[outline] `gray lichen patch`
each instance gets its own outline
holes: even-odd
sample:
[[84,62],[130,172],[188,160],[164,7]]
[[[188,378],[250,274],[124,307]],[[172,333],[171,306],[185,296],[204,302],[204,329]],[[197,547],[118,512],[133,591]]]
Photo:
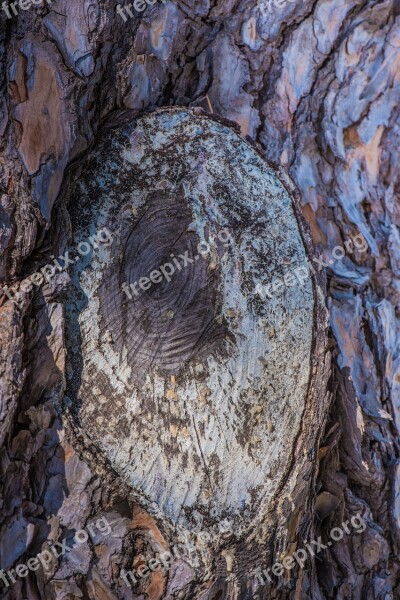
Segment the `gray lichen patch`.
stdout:
[[[74,246],[105,225],[113,234],[113,244],[74,264],[66,313],[69,374],[68,394],[73,400],[75,420],[146,503],[156,503],[163,514],[190,529],[192,511],[207,514],[212,506],[215,514],[252,518],[273,499],[292,459],[292,448],[300,430],[310,373],[314,304],[311,280],[285,288],[284,293],[263,297],[259,290],[285,271],[288,257],[292,265],[305,262],[306,254],[290,198],[277,176],[250,145],[226,125],[182,108],[161,110],[107,129],[84,163],[79,179],[66,190],[72,222]],[[150,275],[167,263],[175,266],[174,272],[149,285]],[[130,295],[123,291],[123,284],[129,285]]]

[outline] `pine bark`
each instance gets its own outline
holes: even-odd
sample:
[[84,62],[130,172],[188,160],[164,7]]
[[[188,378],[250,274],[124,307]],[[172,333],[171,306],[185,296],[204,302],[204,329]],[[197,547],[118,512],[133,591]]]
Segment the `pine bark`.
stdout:
[[[112,535],[86,542],[52,563],[50,571],[36,570],[0,592],[5,599],[117,598],[138,599],[359,599],[398,598],[400,386],[399,325],[400,279],[399,138],[399,88],[400,38],[398,1],[309,0],[262,6],[245,0],[198,1],[192,6],[182,0],[158,3],[124,21],[113,2],[55,0],[22,10],[11,19],[1,14],[0,128],[1,138],[0,185],[0,278],[19,303],[0,295],[0,418],[1,462],[0,568],[8,570],[49,547],[48,542],[70,536],[104,515],[112,525]],[[298,468],[296,492],[271,506],[255,530],[240,536],[230,530],[209,545],[200,533],[210,526],[205,518],[193,532],[198,561],[191,565],[185,556],[175,556],[170,567],[152,574],[128,588],[119,574],[175,545],[181,538],[162,516],[150,510],[74,419],[66,416],[65,399],[68,376],[65,303],[71,274],[62,272],[38,289],[22,290],[24,280],[68,245],[74,221],[72,196],[64,203],[66,191],[80,176],[79,167],[92,155],[107,124],[132,119],[159,107],[194,108],[196,113],[233,122],[283,179],[288,172],[298,191],[290,190],[309,257],[323,257],[325,268],[315,276],[316,303],[313,369],[303,418],[304,426],[292,455],[291,470]],[[256,574],[320,536],[326,542],[330,530],[359,513],[367,525],[364,532],[349,534],[305,563],[262,585]],[[369,248],[345,245],[361,233]],[[347,248],[344,258],[330,262],[334,247]]]

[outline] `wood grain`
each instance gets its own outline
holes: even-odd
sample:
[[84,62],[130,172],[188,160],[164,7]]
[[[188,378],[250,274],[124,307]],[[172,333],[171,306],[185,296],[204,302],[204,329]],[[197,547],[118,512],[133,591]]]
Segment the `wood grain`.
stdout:
[[[305,262],[306,254],[290,196],[274,171],[263,161],[253,147],[228,126],[185,109],[164,109],[109,129],[93,149],[73,187],[68,192],[73,234],[71,249],[106,224],[113,235],[112,246],[75,263],[72,273],[73,285],[67,307],[67,345],[71,374],[68,391],[76,421],[118,471],[133,487],[148,508],[153,502],[167,517],[191,530],[197,523],[197,514],[208,520],[212,507],[216,518],[235,517],[243,530],[269,506],[292,462],[292,448],[300,430],[309,381],[314,317],[314,302],[311,278],[263,298],[258,284],[267,285],[276,277]],[[165,263],[173,264],[173,256],[179,260],[174,273],[148,289],[133,288],[130,300],[120,286],[137,282]],[[199,253],[209,245],[209,253]]]

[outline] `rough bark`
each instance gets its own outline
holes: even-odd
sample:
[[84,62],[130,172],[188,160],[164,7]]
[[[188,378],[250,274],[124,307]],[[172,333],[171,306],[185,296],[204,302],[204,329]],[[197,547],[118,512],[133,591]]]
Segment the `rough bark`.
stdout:
[[[252,2],[236,0],[201,1],[192,6],[180,0],[155,5],[123,23],[114,3],[56,0],[49,4],[38,5],[9,20],[1,15],[0,131],[2,135],[0,171],[1,279],[14,293],[21,292],[18,304],[0,296],[1,372],[1,479],[0,566],[4,569],[26,561],[54,541],[68,537],[104,514],[113,523],[111,536],[82,543],[52,565],[47,575],[41,568],[2,592],[4,598],[182,598],[371,599],[400,597],[398,580],[400,376],[399,340],[400,214],[398,199],[400,34],[397,2],[316,0],[284,4],[263,12]],[[78,167],[93,158],[108,122],[118,129],[129,111],[130,119],[156,107],[177,106],[195,107],[238,124],[242,134],[258,144],[263,158],[289,172],[299,191],[288,188],[311,231],[313,245],[297,216],[309,254],[324,256],[327,292],[317,299],[312,378],[305,403],[301,430],[289,467],[301,473],[289,502],[285,492],[262,513],[259,525],[242,535],[236,525],[209,543],[206,536],[193,537],[200,559],[193,564],[176,557],[170,569],[153,573],[136,587],[125,588],[119,573],[179,540],[180,533],[164,516],[145,504],[135,488],[109,466],[106,453],[92,442],[89,429],[65,414],[68,339],[67,307],[73,273],[61,272],[37,290],[20,291],[23,281],[68,246],[70,233],[90,222],[74,218],[74,195],[67,194],[82,176]],[[314,558],[309,558],[305,569],[295,568],[262,587],[254,572],[261,563],[263,568],[321,535],[358,512],[368,524],[364,533],[348,535]],[[332,250],[360,232],[369,245],[366,253],[353,248],[343,259],[331,262]],[[330,352],[325,349],[324,302],[330,314]],[[212,512],[210,521],[199,518],[199,529],[206,531],[222,517]],[[315,291],[324,285],[318,274]],[[185,202],[180,220],[186,223]],[[172,381],[169,403],[176,390]]]

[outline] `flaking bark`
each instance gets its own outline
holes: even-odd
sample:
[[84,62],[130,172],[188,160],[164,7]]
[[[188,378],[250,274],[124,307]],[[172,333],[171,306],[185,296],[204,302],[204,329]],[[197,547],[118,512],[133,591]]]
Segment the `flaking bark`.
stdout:
[[[259,146],[265,158],[289,172],[299,191],[299,206],[310,228],[315,254],[329,261],[331,250],[361,232],[368,245],[368,251],[355,250],[327,267],[326,305],[330,316],[331,367],[323,336],[316,340],[314,360],[318,362],[304,418],[304,435],[298,438],[293,463],[306,452],[310,466],[302,471],[293,504],[273,507],[258,537],[231,548],[197,548],[208,557],[198,569],[177,558],[167,574],[159,573],[141,581],[141,588],[121,590],[120,568],[130,569],[138,554],[150,557],[176,541],[170,531],[141,507],[136,494],[111,469],[96,447],[55,409],[65,389],[64,300],[68,277],[62,273],[15,305],[5,295],[0,299],[1,371],[1,476],[0,567],[8,569],[45,549],[44,541],[84,527],[91,516],[103,514],[117,523],[107,544],[83,544],[74,563],[55,562],[47,578],[41,569],[1,593],[6,600],[25,598],[190,598],[357,599],[398,598],[400,376],[399,339],[400,215],[398,198],[399,132],[399,11],[397,2],[327,1],[286,3],[264,16],[253,2],[236,0],[200,1],[191,6],[181,0],[154,6],[124,24],[113,3],[58,0],[29,9],[10,21],[1,14],[0,129],[2,136],[0,171],[1,278],[15,293],[23,280],[66,245],[69,215],[55,207],[69,166],[87,155],[104,122],[123,108],[137,115],[160,106],[196,106],[235,123]],[[260,589],[254,570],[262,561],[253,549],[264,543],[263,568],[328,531],[359,512],[368,524],[365,533],[346,536],[319,556],[308,560],[306,570],[295,568]],[[315,331],[324,331],[323,297]],[[234,572],[226,572],[234,553]]]

